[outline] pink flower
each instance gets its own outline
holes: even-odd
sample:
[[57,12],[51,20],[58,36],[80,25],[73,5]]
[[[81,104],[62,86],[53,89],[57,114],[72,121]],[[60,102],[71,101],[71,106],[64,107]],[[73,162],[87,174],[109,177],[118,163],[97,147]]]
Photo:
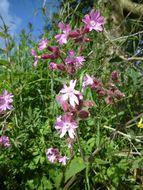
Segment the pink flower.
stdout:
[[43,39],[39,42],[38,47],[38,49],[41,50],[45,49],[47,47],[48,41],[47,39]]
[[33,49],[31,49],[31,53],[34,57],[38,55],[37,54],[35,50]]
[[78,91],[74,89],[76,84],[76,80],[72,80],[70,81],[70,85],[69,87],[65,85],[64,84],[64,88],[59,92],[62,94],[61,97],[61,101],[69,101],[70,105],[74,107],[75,107],[76,104],[79,105],[79,99],[83,99],[83,98],[82,94]]
[[6,90],[4,90],[2,95],[0,95],[0,112],[6,111],[7,109],[10,110],[12,109],[12,105],[11,104],[13,101],[13,96],[10,92],[9,94]]
[[57,70],[57,64],[53,62],[51,62],[48,67],[49,67],[50,70]]
[[34,57],[35,58],[34,63],[34,67],[36,67],[38,63],[38,59],[39,59],[37,54],[35,50],[33,49],[31,49],[31,53]]
[[49,148],[48,150],[47,148],[46,154],[49,161],[53,163],[58,161],[58,162],[63,164],[61,165],[66,165],[66,163],[69,158],[65,156],[62,157],[60,154],[59,150],[55,148]]
[[8,137],[4,135],[3,134],[0,138],[0,146],[4,147],[8,147],[11,146],[9,141],[9,137]]
[[55,36],[55,38],[59,43],[60,44],[62,45],[67,43],[68,36],[70,31],[71,31],[71,29],[68,23],[67,25],[62,22],[61,21],[58,25],[58,27],[62,30],[63,34],[59,34]]
[[58,162],[63,164],[61,165],[66,165],[66,163],[69,158],[65,156],[61,157],[60,157],[58,161],[60,161]]
[[71,30],[70,25],[68,24],[63,23],[65,22],[60,22],[58,25],[58,26],[63,32],[64,33],[69,33]]
[[83,80],[84,80],[82,87],[84,88],[84,87],[88,86],[92,86],[94,83],[94,77],[91,76],[87,74],[86,75]]
[[47,148],[46,154],[49,155],[49,154],[53,154],[53,150],[55,150],[53,148],[49,148],[48,150]]
[[49,161],[53,163],[57,161],[59,157],[59,150],[54,148],[49,148],[48,150],[47,148],[46,154]]
[[55,38],[57,41],[58,42],[60,42],[58,43],[62,45],[67,43],[67,39],[68,35],[66,34],[58,34],[60,35],[56,35]]
[[66,59],[66,63],[75,65],[77,67],[82,67],[83,65],[83,63],[85,60],[83,56],[75,56],[74,52],[71,50],[69,50],[68,53],[69,55]]
[[59,129],[60,137],[61,139],[64,135],[65,137],[65,135],[67,132],[69,136],[72,140],[74,138],[75,134],[75,129],[78,127],[77,124],[73,119],[72,115],[67,115],[69,114],[62,116],[58,117],[56,123],[55,122],[55,127],[58,131]]
[[47,156],[49,161],[53,163],[58,160],[56,158],[56,157],[53,153],[52,155],[49,155]]
[[98,32],[102,31],[103,30],[103,26],[105,22],[104,17],[100,15],[100,12],[98,11],[95,12],[93,9],[89,15],[87,14],[85,15],[82,21],[84,22],[86,26],[89,30],[89,31],[96,30]]

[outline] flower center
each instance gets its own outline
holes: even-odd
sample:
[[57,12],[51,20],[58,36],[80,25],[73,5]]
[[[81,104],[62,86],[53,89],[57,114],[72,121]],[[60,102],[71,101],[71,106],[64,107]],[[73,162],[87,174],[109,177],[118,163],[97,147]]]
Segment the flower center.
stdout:
[[73,94],[73,89],[69,88],[68,88],[67,92],[69,95]]
[[71,124],[69,123],[65,123],[64,127],[67,129],[69,129],[71,126]]
[[90,25],[94,27],[96,24],[97,23],[93,20],[91,20],[90,23]]

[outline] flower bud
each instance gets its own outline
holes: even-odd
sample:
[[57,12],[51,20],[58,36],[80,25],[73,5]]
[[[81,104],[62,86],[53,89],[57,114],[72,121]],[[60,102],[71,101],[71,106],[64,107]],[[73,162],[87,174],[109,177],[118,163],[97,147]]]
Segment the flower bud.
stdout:
[[85,119],[89,117],[89,112],[84,110],[82,110],[78,112],[78,116],[82,119]]
[[117,71],[113,71],[111,74],[111,78],[113,82],[117,83],[119,79],[119,73]]

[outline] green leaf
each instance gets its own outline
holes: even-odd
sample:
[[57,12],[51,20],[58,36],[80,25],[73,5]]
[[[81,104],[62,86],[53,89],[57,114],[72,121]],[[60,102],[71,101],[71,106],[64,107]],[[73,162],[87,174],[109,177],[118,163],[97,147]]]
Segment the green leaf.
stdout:
[[43,176],[42,179],[41,183],[42,183],[45,190],[49,189],[47,190],[52,189],[53,189],[53,186],[50,180],[48,180],[46,176]]
[[74,158],[71,162],[67,169],[66,168],[65,177],[65,182],[73,176],[84,169],[85,169],[86,166],[82,159],[83,158],[78,157],[76,158]]
[[30,190],[34,190],[35,189],[34,180],[32,179],[33,180],[28,180],[26,185],[27,185]]
[[50,177],[54,182],[55,184],[59,184],[60,181],[62,177],[62,173],[58,170],[52,169],[48,171]]

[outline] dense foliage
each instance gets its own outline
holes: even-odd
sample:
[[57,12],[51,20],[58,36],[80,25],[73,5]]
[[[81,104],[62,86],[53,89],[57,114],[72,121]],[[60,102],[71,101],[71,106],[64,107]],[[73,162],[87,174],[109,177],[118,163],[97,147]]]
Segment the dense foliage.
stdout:
[[[40,43],[33,40],[31,26],[27,33],[23,30],[20,35],[20,41],[17,46],[8,31],[8,27],[4,24],[0,33],[0,38],[5,39],[5,48],[1,49],[0,54],[0,123],[1,127],[0,136],[0,189],[5,190],[35,190],[62,189],[66,190],[70,189],[74,190],[83,189],[122,190],[126,189],[131,190],[141,190],[143,187],[143,137],[142,133],[143,123],[143,53],[142,32],[139,31],[142,20],[136,23],[136,19],[125,17],[127,30],[120,37],[112,36],[112,24],[109,12],[108,5],[104,11],[100,3],[94,9],[101,8],[105,21],[105,25],[99,18],[97,28],[91,28],[86,22],[85,14],[91,14],[92,0],[88,5],[88,10],[86,10],[86,4],[77,2],[64,1],[60,12],[55,14],[52,24],[52,32],[46,29],[41,36]],[[67,128],[66,131],[62,131],[63,123],[67,120],[74,129],[71,134]],[[64,101],[60,101],[70,83],[72,90],[72,95],[64,97]],[[67,24],[58,27],[58,22]],[[61,155],[66,156],[64,161],[59,159],[62,159]],[[64,113],[66,117],[57,118]],[[67,25],[68,23],[71,27],[71,31]],[[73,93],[74,86],[77,91]],[[54,35],[66,35],[66,36],[56,36]],[[46,7],[41,9],[46,11]],[[5,101],[6,107],[3,106]],[[86,29],[82,26],[86,25]],[[132,29],[132,22],[134,26]]]

